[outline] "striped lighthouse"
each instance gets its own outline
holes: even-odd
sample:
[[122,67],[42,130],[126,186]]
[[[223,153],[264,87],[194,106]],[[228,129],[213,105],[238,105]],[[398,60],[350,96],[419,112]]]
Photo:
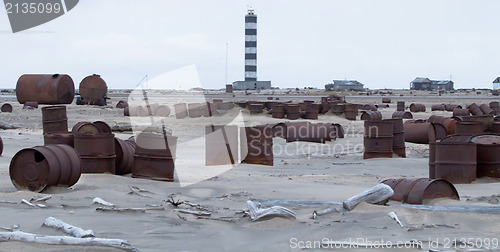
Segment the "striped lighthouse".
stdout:
[[257,17],[254,12],[255,9],[249,8],[246,16],[245,17],[245,81],[257,81]]

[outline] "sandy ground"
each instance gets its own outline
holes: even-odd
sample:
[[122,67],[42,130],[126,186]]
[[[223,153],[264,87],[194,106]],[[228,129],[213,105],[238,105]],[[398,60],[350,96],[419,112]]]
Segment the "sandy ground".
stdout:
[[[24,204],[0,203],[0,227],[19,225],[19,229],[26,232],[49,235],[64,235],[59,231],[40,226],[46,217],[52,216],[85,229],[92,229],[97,237],[125,239],[141,251],[294,251],[310,244],[310,251],[326,250],[317,246],[322,240],[378,242],[406,242],[412,240],[422,241],[423,248],[409,248],[405,251],[426,251],[439,243],[441,249],[452,246],[453,239],[471,239],[475,242],[496,239],[498,248],[500,215],[471,213],[437,212],[404,208],[396,201],[384,206],[362,204],[351,212],[329,214],[310,220],[311,212],[325,207],[288,207],[297,213],[297,220],[275,218],[254,222],[236,212],[246,208],[247,199],[315,200],[340,202],[389,178],[416,178],[428,176],[428,146],[406,143],[407,158],[362,159],[363,121],[350,121],[329,113],[312,122],[339,122],[346,132],[346,137],[325,144],[307,143],[287,143],[282,139],[273,139],[275,148],[291,148],[292,153],[279,152],[274,154],[274,166],[240,164],[219,174],[208,171],[196,170],[211,176],[198,183],[182,186],[177,175],[176,182],[163,182],[104,174],[84,174],[73,188],[52,187],[42,193],[15,190],[9,178],[9,162],[20,149],[43,144],[41,110],[24,110],[13,96],[3,95],[0,102],[10,102],[14,107],[13,113],[0,113],[2,121],[21,127],[14,130],[2,130],[0,134],[4,143],[4,151],[0,159],[0,200],[18,202],[24,199],[52,195],[45,209],[31,207]],[[187,118],[179,121],[172,115],[164,120],[179,141],[177,167],[195,168],[204,161],[197,157],[204,149],[204,125],[208,123],[225,123],[237,117],[239,110],[235,108],[225,118]],[[432,114],[451,116],[450,112],[430,112],[430,104],[449,103],[465,105],[473,102],[486,103],[499,99],[485,95],[411,96],[406,91],[405,96],[393,95],[390,107],[381,110],[384,118],[390,118],[396,107],[396,101],[425,103],[428,112],[413,114],[416,119],[426,119]],[[499,194],[500,180],[481,178],[471,184],[456,185],[461,201],[439,200],[429,204],[456,205],[498,206],[498,199],[490,196]],[[103,107],[69,105],[67,110],[70,129],[76,122],[104,120],[110,124],[130,122],[121,109],[113,108],[119,99],[125,99],[126,94],[111,93],[111,106]],[[119,251],[115,249],[97,247],[55,246],[13,242],[0,243],[0,251]],[[233,217],[234,222],[199,219],[191,215],[174,212],[174,206],[162,201],[170,197],[202,205],[212,211],[212,217]],[[122,207],[144,207],[164,204],[164,210],[151,210],[144,213],[117,213],[96,211],[97,206],[92,204],[93,197],[99,197]],[[152,95],[150,99],[167,100],[169,104],[184,101],[194,102],[204,100],[203,95],[179,94]],[[220,98],[227,100],[264,100],[273,93],[246,95],[240,93],[233,97],[224,93],[207,95],[207,99]],[[267,115],[250,116],[246,110],[241,113],[246,124],[275,123],[282,121]],[[276,94],[282,101],[319,100],[321,94]],[[395,212],[406,226],[435,224],[421,230],[409,231],[398,226],[388,215],[391,210]],[[381,96],[352,96],[346,97],[349,103],[381,103]],[[149,191],[148,198],[130,194],[129,186],[136,186]],[[342,248],[336,251],[386,251],[387,248],[350,249]],[[119,137],[125,139],[132,135],[128,133],[115,133]],[[217,166],[202,168],[217,170]],[[183,204],[178,208],[189,208]],[[188,176],[181,181],[189,180]]]

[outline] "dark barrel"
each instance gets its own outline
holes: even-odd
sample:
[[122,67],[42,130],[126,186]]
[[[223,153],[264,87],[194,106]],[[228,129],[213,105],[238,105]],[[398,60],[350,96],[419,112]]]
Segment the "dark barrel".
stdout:
[[245,131],[241,135],[242,138],[240,142],[242,155],[242,163],[255,164],[266,165],[273,166],[273,135],[272,126],[268,125],[260,125],[258,126],[241,128]]
[[79,91],[80,95],[83,99],[86,104],[99,105],[105,105],[103,104],[98,104],[99,100],[102,99],[106,96],[108,88],[106,83],[98,74],[94,74],[84,78],[80,83],[79,87]]
[[[452,183],[470,183],[476,179],[476,143],[456,142],[438,142],[435,146],[435,177],[444,179]],[[460,153],[460,155],[456,154]]]
[[368,121],[371,120],[382,120],[382,115],[380,111],[363,111],[360,118],[362,120]]
[[393,121],[384,121],[377,120],[373,121],[364,121],[364,152],[363,157],[364,159],[375,158],[383,158],[381,157],[391,158],[393,154]]
[[136,146],[134,156],[134,160],[132,168],[132,177],[164,181],[174,181],[174,175],[176,151],[177,137],[151,132],[142,132],[136,136]]
[[115,137],[115,174],[118,175],[122,175],[131,173],[133,163],[134,159],[135,145],[131,144],[124,140]]
[[477,177],[487,177],[500,178],[500,135],[488,134],[473,137],[471,141],[477,144]]
[[411,103],[409,109],[410,107],[410,111],[415,113],[416,112],[425,112],[426,110],[426,109],[425,105],[416,103]]
[[345,108],[344,113],[346,119],[351,120],[356,120],[357,114],[358,116],[358,111],[359,105],[357,104],[345,104]]
[[405,111],[405,102],[403,101],[397,101],[397,111]]
[[74,82],[69,75],[61,74],[63,75],[57,74],[25,74],[20,77],[16,86],[16,92],[17,100],[22,104],[28,101],[35,101],[39,104],[46,104],[50,105],[55,104],[71,104],[75,94]]
[[284,107],[283,104],[274,104],[272,108],[272,118],[274,118],[281,119],[285,117]]
[[413,116],[411,112],[405,111],[397,111],[393,113],[392,116],[393,119],[397,118],[408,119],[413,119]]
[[286,111],[287,119],[291,120],[295,120],[300,118],[300,109],[299,105],[295,104],[286,104]]
[[114,134],[105,134],[100,133],[96,134],[74,134],[74,145],[82,160],[82,173],[108,173],[115,174],[116,170],[115,163],[115,156],[116,158],[115,149]]
[[405,146],[404,126],[403,122],[401,118],[397,119],[386,119],[383,121],[388,121],[392,122],[393,126],[393,152],[399,156],[402,157],[406,157]]
[[43,132],[44,134],[49,133],[63,133],[68,132],[68,128],[66,110],[66,106],[47,106],[42,108],[42,114]]

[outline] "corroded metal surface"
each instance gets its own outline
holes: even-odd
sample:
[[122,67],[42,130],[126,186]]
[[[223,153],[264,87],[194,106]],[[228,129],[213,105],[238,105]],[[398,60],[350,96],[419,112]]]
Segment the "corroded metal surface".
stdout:
[[55,104],[71,104],[74,98],[75,93],[75,89],[73,81],[70,76],[57,74],[50,75],[36,74],[25,74],[20,77],[16,86],[16,92],[17,100],[22,104],[28,101],[35,101],[39,104],[46,104],[50,105]]
[[477,144],[477,177],[487,177],[500,178],[500,135],[492,134],[486,134],[473,137],[471,141]]
[[319,104],[312,103],[308,103],[306,107],[305,115],[305,119],[314,119],[312,120],[318,119],[319,108],[320,108]]
[[93,122],[93,124],[98,130],[98,133],[110,134],[112,133],[112,129],[111,128],[106,122],[102,121],[97,121]]
[[397,111],[393,113],[392,117],[393,119],[397,118],[408,119],[413,119],[413,116],[411,112],[405,111]]
[[485,104],[481,104],[479,107],[480,109],[483,113],[484,114],[486,115],[495,114],[495,111],[488,106],[490,105]]
[[[435,146],[435,177],[444,179],[452,183],[470,183],[476,179],[476,143],[452,142],[438,142]],[[458,152],[462,155],[457,155]]]
[[264,105],[265,104],[256,103],[252,103],[250,104],[249,105],[249,110],[251,115],[259,114],[263,113]]
[[39,105],[38,102],[34,101],[26,101],[23,106],[23,109],[30,108],[38,108]]
[[436,104],[431,106],[431,111],[445,111],[445,105],[443,104]]
[[494,121],[492,125],[492,129],[491,132],[494,133],[500,134],[500,121]]
[[383,121],[388,121],[392,122],[393,126],[393,152],[397,155],[401,157],[406,157],[406,153],[404,133],[404,126],[403,122],[401,118],[397,119],[386,119]]
[[78,153],[72,147],[65,145],[47,145],[45,146],[38,146],[31,148],[22,149],[12,158],[9,170],[11,180],[15,187],[20,190],[28,190],[37,192],[41,192],[46,188],[54,185],[71,186],[75,184],[80,177],[82,164]]
[[426,110],[426,109],[425,105],[416,103],[411,103],[409,107],[411,112],[425,112]]
[[267,165],[273,166],[273,150],[272,148],[273,144],[272,139],[273,135],[272,131],[272,127],[268,125],[259,125],[261,126],[247,127],[242,128],[241,136],[242,138],[241,142],[242,156],[242,163]]
[[467,109],[463,109],[455,108],[453,111],[453,116],[455,117],[464,116],[468,116],[470,115],[470,111]]
[[478,121],[460,121],[456,123],[455,133],[458,134],[469,134],[476,135],[481,134],[485,132],[485,127],[483,123]]
[[45,145],[50,144],[64,144],[74,147],[74,137],[73,133],[69,132],[65,133],[49,133],[43,134],[44,139],[44,143]]
[[435,173],[435,148],[436,142],[433,142],[429,143],[429,163],[428,161],[429,169],[429,177],[430,179],[434,179],[436,178]]
[[130,144],[126,142],[127,141],[115,137],[115,156],[116,154],[115,161],[115,174],[120,175],[128,174],[131,173],[133,163],[134,159],[135,145]]
[[465,116],[461,117],[462,121],[474,121],[481,122],[484,126],[484,131],[491,131],[492,124],[494,120],[494,116],[492,115],[477,115],[475,116]]
[[8,103],[4,103],[0,108],[0,111],[3,112],[11,113],[13,109],[12,105]]
[[272,108],[272,118],[274,118],[281,119],[285,117],[285,113],[283,104],[274,104]]
[[366,104],[362,106],[362,110],[373,111],[377,111],[378,109],[376,105],[372,104]]
[[82,173],[108,173],[115,174],[116,170],[115,165],[115,158],[116,156],[115,151],[114,134],[104,134],[100,133],[96,134],[89,134],[75,133],[74,138],[74,144],[75,148],[80,155],[82,160]]
[[295,120],[300,118],[300,109],[299,105],[295,104],[287,104],[285,108],[287,117],[287,119],[291,120]]
[[389,158],[392,157],[393,151],[393,121],[364,121],[364,150],[363,157],[364,159],[385,157]]
[[435,129],[432,123],[425,123],[427,122],[419,123],[406,123],[405,121],[404,127],[405,137],[405,141],[420,144],[427,144],[431,142],[435,142],[436,140],[436,134]]
[[77,122],[73,127],[71,131],[74,134],[95,134],[99,133],[99,129],[94,123],[88,122]]
[[79,88],[79,92],[83,100],[86,104],[99,105],[106,105],[104,104],[98,104],[100,99],[102,101],[106,96],[108,88],[105,81],[97,74],[93,74],[84,78],[80,83]]
[[238,159],[238,130],[237,126],[225,125],[210,125],[205,127],[205,164],[208,166],[216,165],[220,165],[235,164]]
[[164,181],[173,181],[174,179],[175,160],[177,141],[177,137],[150,132],[143,132],[136,136],[136,147],[134,155],[134,160],[132,170],[132,177]]
[[467,107],[472,115],[482,115],[484,114],[478,105],[474,103],[471,104]]
[[346,119],[351,120],[356,120],[356,118],[358,114],[359,105],[357,104],[345,104],[345,108],[344,113]]
[[405,102],[403,101],[398,101],[397,103],[397,107],[396,111],[405,111]]
[[382,120],[382,115],[380,111],[363,111],[360,118],[362,120],[368,121],[371,120]]
[[398,201],[409,204],[423,204],[427,200],[442,198],[459,199],[458,193],[455,187],[447,181],[442,179],[437,179],[420,178],[416,179],[388,179],[381,182],[388,185],[394,190],[394,193],[390,200]]
[[41,109],[42,113],[43,133],[49,133],[68,132],[68,128],[66,110],[66,106],[46,106]]
[[338,115],[343,114],[345,110],[345,104],[336,103],[332,103],[331,105],[330,103],[330,110],[331,110],[333,114]]

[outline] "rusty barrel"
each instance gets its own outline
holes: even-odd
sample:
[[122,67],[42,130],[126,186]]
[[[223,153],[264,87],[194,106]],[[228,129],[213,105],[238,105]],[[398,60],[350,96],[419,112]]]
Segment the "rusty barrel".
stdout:
[[393,121],[364,121],[364,152],[363,157],[364,159],[377,158],[384,158],[382,157],[391,158],[393,155]]
[[110,134],[112,133],[112,129],[111,128],[106,122],[102,121],[96,121],[92,123],[98,130],[98,133],[105,133]]
[[115,149],[114,134],[104,134],[100,133],[96,134],[83,134],[79,133],[74,135],[74,145],[82,160],[82,173],[108,173],[115,174],[116,170],[115,163],[116,159]]
[[273,137],[272,126],[268,125],[260,125],[252,127],[243,127],[244,132],[241,132],[241,138],[242,138],[240,142],[242,155],[242,163],[255,164],[273,166]]
[[328,112],[329,112],[330,108],[330,103],[328,102],[322,102],[320,108],[320,113],[325,114]]
[[438,142],[435,146],[435,177],[444,179],[454,184],[459,183],[470,183],[476,179],[476,143],[458,142],[450,141],[452,142]]
[[272,118],[274,118],[281,119],[285,117],[284,107],[283,104],[274,104],[272,108]]
[[406,119],[413,119],[413,116],[411,112],[405,111],[397,111],[393,113],[392,116],[393,119],[399,118]]
[[123,111],[123,115],[126,116],[130,116],[130,111],[128,106],[124,108]]
[[389,98],[382,98],[382,103],[391,103],[391,99]]
[[445,109],[446,109],[444,104],[436,104],[431,106],[431,111],[445,111]]
[[375,111],[379,110],[378,109],[376,105],[372,104],[366,104],[362,106],[362,110]]
[[492,125],[492,128],[491,132],[493,133],[500,134],[500,121],[494,121]]
[[131,173],[133,163],[134,159],[135,145],[133,145],[124,140],[115,137],[115,156],[116,154],[115,161],[115,174],[118,175],[122,175]]
[[362,120],[368,121],[375,120],[382,120],[382,116],[381,112],[377,111],[363,111],[360,118]]
[[405,111],[405,102],[403,101],[397,101],[397,111]]
[[82,162],[79,155],[75,149],[67,145],[47,145],[43,146],[37,146],[30,148],[26,148],[21,150],[15,154],[10,163],[9,171],[11,180],[14,186],[20,190],[28,190],[36,192],[40,192],[48,187],[56,185],[69,187],[75,184],[79,179],[81,174]]
[[169,116],[171,112],[170,108],[166,105],[160,105],[154,110],[153,115],[156,116],[163,117],[167,117]]
[[60,132],[58,133],[47,133],[43,134],[44,139],[44,143],[45,145],[52,144],[65,144],[69,146],[74,147],[74,137],[73,133],[69,132],[63,133],[65,132]]
[[429,163],[428,161],[429,169],[429,178],[431,179],[435,179],[435,148],[436,142],[433,142],[429,143]]
[[66,106],[46,106],[41,109],[42,113],[43,133],[49,133],[68,132],[68,128],[66,110]]
[[495,113],[495,111],[489,107],[490,106],[486,104],[482,104],[479,106],[480,110],[484,113],[482,114],[489,115],[494,115]]
[[340,115],[344,113],[345,109],[345,104],[337,103],[333,103],[331,104],[330,105],[330,110],[331,110],[333,114],[338,115]]
[[247,103],[245,102],[235,102],[235,104],[241,108],[246,108],[247,107]]
[[411,103],[409,107],[411,112],[425,112],[426,110],[426,109],[425,105],[416,103]]
[[101,98],[101,101],[106,96],[108,89],[106,82],[97,74],[93,74],[84,78],[80,83],[79,88],[79,92],[81,96],[86,104],[100,105],[102,104],[97,104]]
[[476,103],[473,103],[468,106],[468,108],[469,110],[472,115],[482,115],[484,114],[480,108]]
[[253,115],[263,113],[264,105],[265,104],[257,103],[252,103],[250,104],[249,105],[249,110],[251,115]]
[[299,105],[295,104],[287,104],[286,107],[286,111],[287,119],[291,120],[295,120],[300,118],[300,109]]
[[435,142],[436,140],[436,134],[435,129],[432,123],[427,122],[417,123],[407,123],[405,122],[404,126],[405,138],[405,142],[408,142],[420,144],[427,144],[431,142]]
[[204,108],[203,104],[199,103],[188,103],[187,106],[188,113],[189,117],[194,118],[202,117],[204,113]]
[[388,185],[394,190],[394,193],[389,200],[400,201],[409,204],[423,204],[427,200],[442,198],[449,198],[458,200],[459,196],[455,187],[448,181],[440,179],[417,178],[419,179],[388,179],[381,182]]
[[8,103],[4,103],[0,108],[0,111],[3,112],[11,113],[13,109],[12,105]]
[[55,104],[71,104],[74,98],[75,92],[74,83],[70,76],[63,74],[64,75],[56,74],[51,75],[49,74],[26,74],[19,77],[16,87],[16,92],[17,100],[22,104],[28,101],[35,101],[39,104],[46,104],[50,105]]
[[136,136],[136,145],[132,170],[132,177],[163,181],[174,181],[175,159],[176,155],[177,137],[151,132],[142,132]]
[[356,118],[358,114],[359,105],[357,104],[345,104],[345,108],[344,113],[346,119],[351,120],[356,120]]
[[188,115],[186,103],[178,103],[180,104],[175,104],[174,107],[175,115],[176,119],[183,119],[187,117]]
[[205,127],[205,166],[223,165],[234,164],[238,161],[238,130],[237,126],[233,125],[209,125]]
[[461,105],[449,104],[445,104],[445,110],[449,112],[451,112],[456,109],[462,109],[462,106]]
[[[491,115],[481,115],[479,116],[465,116],[461,117],[462,121],[460,127],[473,127],[473,125],[478,125],[476,124],[469,124],[465,122],[478,122],[482,125],[480,126],[476,126],[475,131],[471,131],[470,133],[476,132],[474,133],[478,134],[482,133],[486,131],[490,131],[495,118]],[[457,132],[460,133],[469,133],[467,132]]]
[[319,104],[312,103],[308,103],[306,108],[305,115],[305,119],[310,119],[314,120],[318,119],[319,105]]
[[397,118],[399,119],[386,119],[383,121],[388,121],[392,122],[393,126],[393,152],[397,155],[401,157],[406,157],[405,146],[405,145],[404,124],[401,118]]
[[38,104],[39,106],[38,102],[34,101],[28,101],[24,103],[23,108],[24,109],[34,108],[38,108]]
[[469,116],[470,115],[470,111],[467,109],[463,109],[455,108],[453,111],[453,117]]
[[[432,123],[441,125],[443,126],[445,130],[444,135],[445,136],[449,134],[454,134],[455,132],[456,124],[457,120],[454,120],[456,119],[433,115],[429,117],[428,122],[432,122]],[[436,129],[436,136],[440,135],[441,136],[442,134],[442,127],[437,127],[440,129]],[[443,137],[437,137],[437,139],[442,139]]]
[[99,133],[99,129],[94,123],[90,122],[77,122],[73,127],[71,131],[74,134],[95,134]]
[[477,177],[487,177],[500,178],[500,135],[492,134],[484,134],[472,138],[472,142],[477,143]]
[[500,108],[500,103],[495,101],[494,102],[490,102],[489,105],[489,107],[493,109],[498,108]]
[[116,108],[125,108],[129,106],[127,101],[120,100],[116,105]]

